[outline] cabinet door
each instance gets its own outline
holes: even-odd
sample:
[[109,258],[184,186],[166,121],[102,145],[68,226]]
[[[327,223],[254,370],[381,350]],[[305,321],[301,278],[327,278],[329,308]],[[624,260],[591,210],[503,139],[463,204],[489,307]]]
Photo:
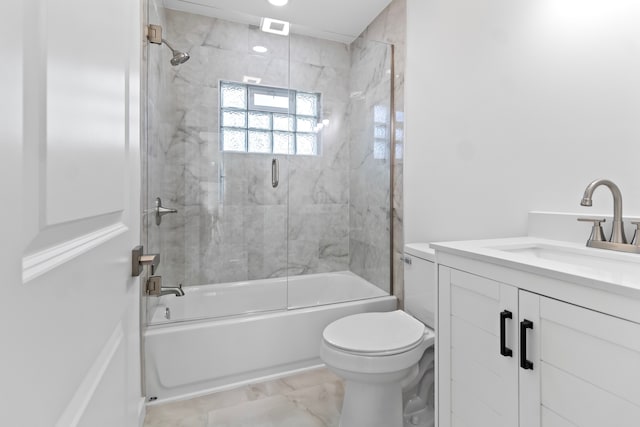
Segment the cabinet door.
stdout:
[[[517,339],[518,297],[517,288],[440,265],[439,269],[438,362],[438,420],[441,427],[453,426],[458,427],[496,426],[513,427],[518,424],[518,390]],[[504,324],[505,347],[511,350],[511,355],[501,355],[509,351],[501,351],[501,320]],[[500,317],[503,310],[507,316]]]
[[520,427],[561,427],[568,426],[591,427],[614,426],[627,427],[640,426],[640,325],[570,304],[526,292],[520,290],[520,320],[526,319],[534,322],[533,330],[527,330],[527,358],[533,362],[533,370],[520,369]]

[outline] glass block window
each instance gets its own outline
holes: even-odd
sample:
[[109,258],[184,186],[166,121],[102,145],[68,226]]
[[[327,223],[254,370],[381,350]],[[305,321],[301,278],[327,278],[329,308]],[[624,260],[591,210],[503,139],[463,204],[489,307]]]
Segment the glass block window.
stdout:
[[293,90],[225,81],[220,81],[220,138],[222,151],[275,154],[316,155],[320,154],[321,118],[321,101],[319,93],[310,93]]
[[390,143],[389,136],[389,113],[388,108],[384,105],[375,105],[373,109],[373,155],[374,159],[383,160],[389,158],[388,151]]

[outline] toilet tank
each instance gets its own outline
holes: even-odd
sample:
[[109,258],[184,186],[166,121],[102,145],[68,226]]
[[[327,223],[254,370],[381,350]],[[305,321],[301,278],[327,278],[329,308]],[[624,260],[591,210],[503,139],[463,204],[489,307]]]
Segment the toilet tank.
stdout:
[[436,293],[435,261],[434,251],[425,243],[414,243],[405,245],[404,284],[404,310],[419,320],[432,329],[435,328]]

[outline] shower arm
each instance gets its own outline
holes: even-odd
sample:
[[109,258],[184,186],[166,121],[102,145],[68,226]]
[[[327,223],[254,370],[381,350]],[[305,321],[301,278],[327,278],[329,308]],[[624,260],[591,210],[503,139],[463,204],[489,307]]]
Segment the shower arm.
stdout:
[[172,52],[175,56],[176,53],[176,50],[168,43],[166,39],[162,38],[161,37],[161,42],[165,44]]

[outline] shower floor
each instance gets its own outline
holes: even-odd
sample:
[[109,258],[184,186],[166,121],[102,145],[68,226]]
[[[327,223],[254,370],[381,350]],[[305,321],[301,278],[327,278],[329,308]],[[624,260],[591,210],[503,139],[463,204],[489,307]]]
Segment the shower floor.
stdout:
[[266,382],[253,384],[196,398],[147,407],[147,413],[143,427],[265,427],[269,426],[288,427],[323,427],[338,426],[344,391],[342,381],[326,369],[322,368]]

